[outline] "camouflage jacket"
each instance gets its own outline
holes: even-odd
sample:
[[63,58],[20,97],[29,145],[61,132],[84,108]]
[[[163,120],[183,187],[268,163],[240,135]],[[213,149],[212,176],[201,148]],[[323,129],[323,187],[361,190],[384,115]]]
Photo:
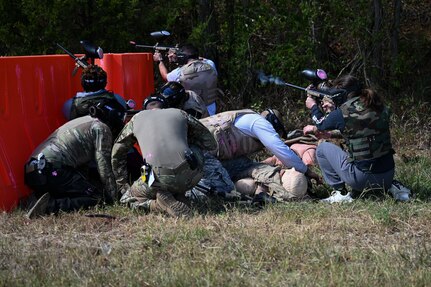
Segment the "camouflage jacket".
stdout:
[[43,153],[47,161],[58,167],[65,166],[76,168],[88,164],[93,160],[96,162],[98,171],[106,192],[113,196],[117,193],[110,161],[111,151],[113,141],[111,132],[109,127],[100,121],[89,116],[85,116],[69,121],[55,131],[32,152],[32,157],[36,158],[39,153]]
[[390,112],[386,107],[379,113],[365,107],[358,97],[355,97],[346,102],[340,107],[342,112],[345,123],[343,134],[346,140],[351,158],[356,161],[379,158],[385,155],[393,153],[391,142],[390,129],[389,131]]

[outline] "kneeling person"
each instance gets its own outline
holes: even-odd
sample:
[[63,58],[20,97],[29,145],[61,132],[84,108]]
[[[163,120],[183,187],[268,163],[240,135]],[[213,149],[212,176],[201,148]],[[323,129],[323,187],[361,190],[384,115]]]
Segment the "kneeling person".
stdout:
[[[115,180],[111,167],[110,158],[113,139],[123,126],[122,118],[124,114],[113,113],[112,109],[103,107],[98,114],[101,119],[88,116],[81,117],[68,122],[55,131],[42,143],[34,150],[25,167],[25,183],[34,191],[34,195],[39,199],[31,208],[27,216],[31,218],[45,214],[72,211],[93,206],[103,201],[110,203],[116,199],[116,189]],[[98,187],[80,172],[96,162],[102,188]]]
[[[196,119],[185,112],[177,109],[154,109],[152,110],[145,110],[135,115],[126,125],[114,144],[112,155],[112,164],[118,187],[122,194],[121,202],[126,203],[133,208],[142,208],[146,211],[166,212],[174,217],[191,215],[191,210],[185,202],[185,192],[197,184],[202,177],[203,159],[202,150],[212,150],[216,148],[216,142],[208,130]],[[142,169],[142,176],[130,186],[127,179],[126,156],[127,152],[136,142],[139,144],[144,162]]]

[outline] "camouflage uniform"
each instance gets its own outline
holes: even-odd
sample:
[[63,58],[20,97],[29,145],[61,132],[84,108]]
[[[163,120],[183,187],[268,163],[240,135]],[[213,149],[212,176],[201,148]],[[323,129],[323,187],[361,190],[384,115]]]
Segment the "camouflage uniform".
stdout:
[[[96,205],[104,196],[106,201],[112,202],[116,197],[116,188],[110,162],[111,149],[113,141],[111,132],[109,127],[100,121],[89,116],[84,116],[68,122],[55,131],[42,143],[35,149],[25,167],[25,183],[36,192],[36,196],[40,196],[46,192],[50,193],[52,199],[49,204],[48,212],[69,211]],[[82,173],[89,163],[96,162],[101,184],[90,182]],[[47,162],[39,172],[36,168],[35,161],[41,153]]]
[[319,145],[316,152],[317,159],[325,180],[330,185],[336,189],[343,188],[345,182],[356,191],[361,191],[367,188],[373,187],[386,189],[390,187],[393,179],[395,166],[393,156],[394,151],[392,149],[389,126],[390,111],[385,107],[382,112],[378,113],[365,107],[358,97],[354,97],[340,107],[345,123],[345,127],[342,133],[348,145],[348,154],[333,144],[325,142]]
[[[207,129],[197,120],[183,111],[176,109],[166,109],[162,110],[145,110],[135,115],[126,125],[114,144],[112,154],[112,164],[118,187],[123,195],[120,202],[129,204],[133,208],[143,207],[147,211],[164,211],[173,216],[190,215],[192,210],[184,203],[184,196],[186,191],[196,185],[202,176],[203,160],[202,150],[211,150],[216,148],[216,143]],[[135,143],[139,144],[143,158],[153,171],[155,180],[150,187],[149,176],[141,177],[129,186],[127,178],[126,156],[127,152]]]

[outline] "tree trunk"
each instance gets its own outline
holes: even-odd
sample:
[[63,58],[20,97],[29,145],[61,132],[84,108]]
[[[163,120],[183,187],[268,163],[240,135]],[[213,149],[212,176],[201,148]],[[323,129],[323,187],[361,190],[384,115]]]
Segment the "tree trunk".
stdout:
[[371,57],[371,82],[376,85],[380,86],[382,83],[383,70],[382,63],[382,34],[383,10],[381,0],[373,0],[373,9],[374,21],[372,29]]
[[198,20],[200,24],[205,24],[206,26],[202,38],[205,43],[201,43],[204,48],[201,52],[202,55],[209,58],[217,63],[217,55],[218,57],[215,41],[218,37],[217,33],[218,29],[217,28],[217,24],[215,15],[214,2],[213,0],[198,0],[199,10],[198,16]]
[[399,38],[400,22],[402,6],[401,5],[401,0],[394,0],[394,9],[393,18],[391,38],[391,69],[390,73],[392,77],[392,73],[394,70],[396,66],[398,58],[398,48]]

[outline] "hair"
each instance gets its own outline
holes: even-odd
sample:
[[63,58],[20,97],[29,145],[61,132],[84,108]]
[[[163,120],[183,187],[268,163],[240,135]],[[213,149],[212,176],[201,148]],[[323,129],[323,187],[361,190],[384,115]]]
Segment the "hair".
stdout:
[[333,81],[333,86],[337,88],[344,89],[347,91],[347,95],[346,95],[348,99],[355,97],[359,97],[366,107],[378,112],[382,111],[384,107],[384,103],[382,97],[379,96],[376,91],[370,88],[363,88],[358,78],[351,75],[345,75],[338,78]]
[[191,44],[185,44],[180,47],[181,54],[182,53],[188,56],[189,59],[198,59],[199,57],[199,52],[198,48]]

